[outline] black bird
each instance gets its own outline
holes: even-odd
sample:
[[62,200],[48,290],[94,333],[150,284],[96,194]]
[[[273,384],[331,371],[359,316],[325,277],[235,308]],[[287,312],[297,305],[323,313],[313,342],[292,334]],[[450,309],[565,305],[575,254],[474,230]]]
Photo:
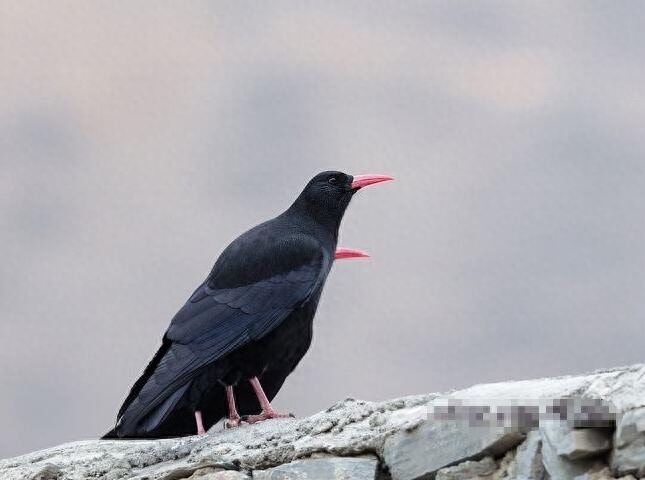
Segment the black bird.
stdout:
[[348,175],[341,172],[329,171],[316,175],[286,211],[242,234],[225,249],[206,278],[172,320],[159,349],[131,390],[118,413],[116,426],[102,438],[148,438],[200,434],[228,413],[227,427],[239,426],[241,412],[246,422],[252,423],[266,419],[289,416],[275,411],[270,404],[285,380],[308,350],[312,337],[312,322],[325,281],[335,258],[368,256],[359,250],[336,248],[340,222],[353,195],[362,187],[393,179],[385,175]]

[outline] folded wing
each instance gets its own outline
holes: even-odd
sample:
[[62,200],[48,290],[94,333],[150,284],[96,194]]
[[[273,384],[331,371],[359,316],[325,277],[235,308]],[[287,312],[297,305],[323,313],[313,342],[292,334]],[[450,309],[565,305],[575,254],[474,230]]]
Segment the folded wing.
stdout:
[[[195,292],[173,319],[164,337],[162,348],[133,388],[120,411],[116,431],[121,436],[150,433],[168,416],[189,387],[191,381],[210,365],[251,341],[260,339],[279,325],[290,313],[308,300],[310,296],[324,281],[331,261],[315,240],[298,238],[284,240],[276,249],[267,249],[267,262],[284,265],[277,256],[289,255],[291,264],[289,270],[267,275],[267,269],[263,268],[255,280],[248,282],[249,274],[241,275],[246,280],[241,284],[217,285],[218,263],[208,278]],[[262,260],[262,252],[253,252],[253,262],[241,260],[238,265],[230,261],[221,263],[227,268],[253,268],[254,263]]]

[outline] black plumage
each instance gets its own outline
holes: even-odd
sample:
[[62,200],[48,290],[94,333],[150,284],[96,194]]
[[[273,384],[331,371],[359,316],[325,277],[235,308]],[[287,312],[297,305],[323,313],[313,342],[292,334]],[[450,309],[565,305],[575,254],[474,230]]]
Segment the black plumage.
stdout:
[[204,416],[204,424],[207,429],[228,413],[224,385],[234,385],[239,413],[248,414],[259,411],[259,404],[246,379],[258,377],[270,401],[309,348],[312,336],[312,322],[325,281],[333,263],[340,222],[347,206],[358,188],[350,175],[339,172],[323,172],[312,179],[295,201],[284,213],[247,231],[231,243],[220,256],[210,273],[172,320],[158,351],[141,376],[135,383],[119,411],[115,428],[105,438],[124,437],[131,438],[187,435],[196,433],[194,411],[201,410]]

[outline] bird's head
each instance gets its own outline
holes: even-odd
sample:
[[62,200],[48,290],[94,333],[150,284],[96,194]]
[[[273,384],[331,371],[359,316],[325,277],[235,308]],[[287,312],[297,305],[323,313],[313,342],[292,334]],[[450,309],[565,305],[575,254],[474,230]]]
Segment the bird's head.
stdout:
[[323,223],[329,223],[337,226],[354,194],[359,190],[367,186],[394,179],[390,176],[371,174],[354,176],[338,171],[327,171],[318,174],[310,180],[294,204],[300,209],[304,208],[307,213]]

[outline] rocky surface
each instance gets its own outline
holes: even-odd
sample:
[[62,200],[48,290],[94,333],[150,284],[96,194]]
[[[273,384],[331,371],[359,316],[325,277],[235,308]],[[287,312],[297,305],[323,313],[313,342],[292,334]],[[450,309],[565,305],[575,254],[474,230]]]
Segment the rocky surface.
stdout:
[[645,364],[573,376],[479,385],[453,392],[409,397],[382,402],[368,402],[348,399],[308,418],[272,420],[227,431],[215,426],[207,435],[173,439],[137,441],[100,440],[76,442],[0,461],[0,479],[79,479],[198,480],[253,479],[272,480],[305,479],[356,479],[385,480],[422,479],[453,480],[464,479],[581,480],[632,479],[645,477]]

